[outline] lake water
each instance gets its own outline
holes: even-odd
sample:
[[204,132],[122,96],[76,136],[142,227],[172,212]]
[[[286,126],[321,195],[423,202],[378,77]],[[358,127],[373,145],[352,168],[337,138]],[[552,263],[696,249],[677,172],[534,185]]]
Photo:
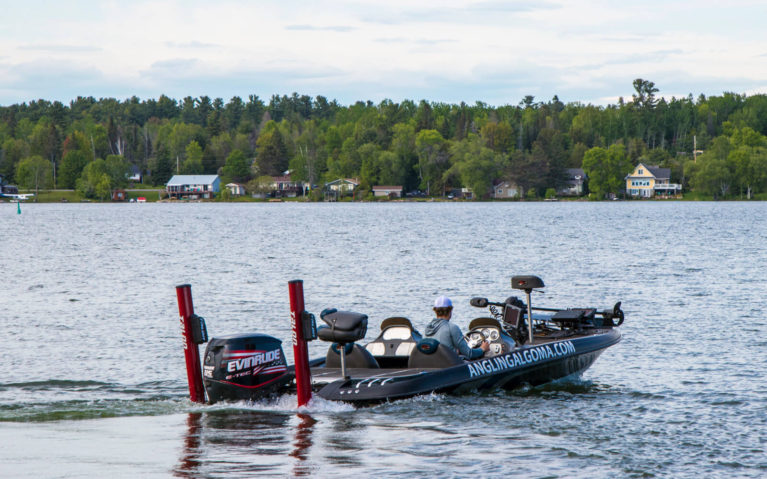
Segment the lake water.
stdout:
[[[0,204],[0,273],[3,277],[0,310],[4,338],[0,382],[0,477],[246,477],[255,476],[374,477],[637,477],[764,477],[767,473],[767,323],[763,305],[767,290],[767,203],[612,202],[601,203],[173,204],[23,204],[20,216],[14,204]],[[191,283],[196,312],[206,318],[210,336],[257,330],[281,338],[290,361],[288,280],[303,278],[307,309],[316,313],[329,306],[370,315],[369,340],[376,335],[381,320],[390,315],[407,315],[421,331],[430,318],[433,297],[446,293],[456,304],[454,319],[464,330],[472,318],[485,314],[467,304],[477,294],[499,301],[512,294],[509,279],[513,274],[538,274],[546,283],[545,293],[533,296],[536,306],[608,308],[620,300],[626,313],[622,342],[606,351],[583,376],[535,388],[468,396],[431,396],[363,408],[317,400],[297,412],[294,396],[271,402],[201,405],[189,403],[174,286]],[[310,357],[325,355],[326,344],[310,343]]]

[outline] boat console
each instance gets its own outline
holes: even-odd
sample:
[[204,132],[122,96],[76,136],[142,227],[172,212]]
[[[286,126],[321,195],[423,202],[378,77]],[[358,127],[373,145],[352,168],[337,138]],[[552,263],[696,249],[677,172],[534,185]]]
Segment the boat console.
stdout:
[[469,325],[469,331],[466,335],[467,341],[470,347],[478,347],[483,340],[487,340],[489,344],[489,350],[484,354],[484,358],[494,357],[507,353],[515,347],[515,340],[504,330],[496,319],[488,317],[479,317],[471,321]]

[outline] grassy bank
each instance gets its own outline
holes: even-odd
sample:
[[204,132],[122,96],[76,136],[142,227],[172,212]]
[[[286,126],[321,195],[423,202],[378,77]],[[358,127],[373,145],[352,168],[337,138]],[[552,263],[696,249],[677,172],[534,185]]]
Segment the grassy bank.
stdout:
[[[75,190],[52,190],[40,192],[35,198],[31,198],[26,202],[51,203],[67,202],[76,203],[83,202],[108,203],[112,200],[88,199]],[[130,189],[126,190],[127,201],[135,200],[142,196],[147,202],[155,202],[167,199],[164,194],[164,188],[147,186],[139,189]],[[270,199],[253,198],[249,196],[220,195],[213,200],[201,200],[204,201],[250,203],[267,203]],[[363,200],[357,199],[356,202],[364,201],[375,202],[401,201],[414,202],[443,201],[449,202],[458,201],[464,202],[468,200],[452,200],[436,197],[438,198],[411,198],[390,200],[386,198],[367,198]],[[714,196],[693,192],[686,192],[681,199],[648,200],[644,199],[635,201],[715,201]],[[307,197],[283,198],[282,201],[289,202],[299,202],[310,201]],[[767,201],[767,193],[755,194],[751,201]],[[558,201],[589,201],[586,197],[577,198],[563,197]],[[724,201],[746,201],[745,197],[733,196],[725,199]],[[521,201],[517,200],[500,199],[496,200],[482,200],[491,202],[498,201]],[[344,197],[340,202],[352,202],[351,197]],[[544,201],[541,199],[526,199],[526,201]],[[33,193],[33,191],[20,191],[24,193]],[[174,200],[180,202],[184,202],[187,200]]]

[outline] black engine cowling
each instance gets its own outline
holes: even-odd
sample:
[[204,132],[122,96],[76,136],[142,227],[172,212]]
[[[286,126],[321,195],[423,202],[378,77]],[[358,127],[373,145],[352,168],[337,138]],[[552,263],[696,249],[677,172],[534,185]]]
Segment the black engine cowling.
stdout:
[[294,376],[287,373],[287,367],[280,340],[264,334],[252,333],[226,336],[210,340],[205,353],[203,365],[203,380],[209,403],[214,403],[223,400],[254,400],[271,394],[291,380]]

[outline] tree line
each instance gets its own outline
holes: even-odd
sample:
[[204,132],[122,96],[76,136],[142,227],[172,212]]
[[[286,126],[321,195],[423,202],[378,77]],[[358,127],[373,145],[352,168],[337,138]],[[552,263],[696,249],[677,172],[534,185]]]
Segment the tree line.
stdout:
[[494,179],[515,182],[524,196],[542,196],[547,189],[566,185],[566,168],[583,168],[590,178],[589,187],[594,198],[623,192],[626,175],[640,162],[672,169],[672,182],[681,183],[686,189],[722,198],[764,193],[767,185],[767,95],[730,94],[664,99],[652,81],[635,79],[633,97],[605,106],[561,102],[557,97],[541,102],[528,95],[515,105],[491,106],[481,102],[453,104],[425,101],[359,101],[347,107],[322,96],[274,95],[267,102],[255,95],[224,100],[205,96],[175,100],[165,96],[149,100],[79,97],[68,104],[40,100],[0,107],[0,176],[25,188],[77,189],[87,197],[105,198],[113,188],[124,186],[132,169],[143,173],[149,184],[162,185],[174,174],[221,174],[224,180],[246,183],[253,189],[290,169],[293,178],[316,186],[341,177],[358,178],[364,190],[376,185],[402,185],[406,191],[419,190],[438,196],[455,187],[470,187],[478,198],[491,194]]

